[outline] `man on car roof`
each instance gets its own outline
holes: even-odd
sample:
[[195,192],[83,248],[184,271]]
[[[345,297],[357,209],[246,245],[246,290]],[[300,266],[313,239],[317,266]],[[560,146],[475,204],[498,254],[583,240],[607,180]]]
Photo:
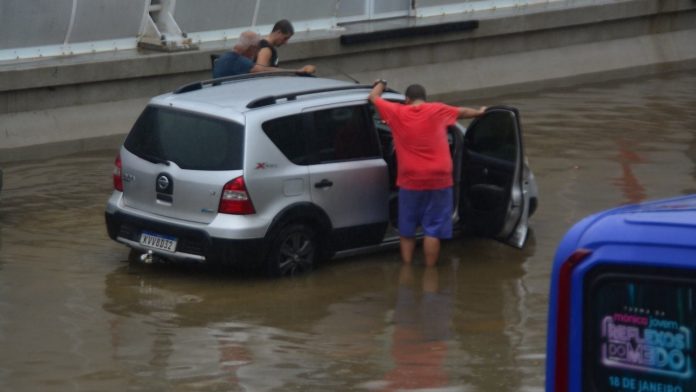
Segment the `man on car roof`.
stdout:
[[315,67],[311,65],[307,65],[299,69],[293,70],[284,69],[257,64],[252,61],[258,52],[259,48],[260,36],[256,32],[250,31],[245,31],[240,36],[232,51],[227,52],[215,60],[213,66],[212,74],[214,78],[239,75],[248,73],[289,71],[298,73],[311,74],[315,73]]

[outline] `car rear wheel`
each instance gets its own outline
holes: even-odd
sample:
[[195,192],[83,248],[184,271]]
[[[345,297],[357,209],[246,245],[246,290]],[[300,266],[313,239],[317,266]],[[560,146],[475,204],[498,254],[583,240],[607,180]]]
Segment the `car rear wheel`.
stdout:
[[310,271],[314,266],[318,252],[318,246],[316,233],[312,228],[304,224],[289,224],[281,229],[272,240],[270,244],[269,252],[266,259],[267,271],[270,275],[275,277],[296,275]]

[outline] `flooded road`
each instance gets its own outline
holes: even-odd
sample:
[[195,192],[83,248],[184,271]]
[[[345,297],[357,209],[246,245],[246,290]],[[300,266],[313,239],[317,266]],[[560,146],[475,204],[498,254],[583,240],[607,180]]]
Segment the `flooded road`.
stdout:
[[696,71],[692,72],[659,76],[462,103],[468,105],[508,104],[521,109],[527,155],[540,185],[540,207],[530,221],[533,231],[524,250],[517,250],[494,241],[468,237],[446,242],[437,271],[402,267],[396,250],[332,261],[306,277],[270,280],[190,267],[128,264],[128,249],[107,239],[102,211],[111,189],[111,172],[115,151],[103,151],[40,162],[5,165],[5,180],[0,202],[0,391],[386,391],[409,390],[448,391],[543,391],[547,300],[551,261],[558,241],[572,224],[589,213],[626,203],[696,192]]

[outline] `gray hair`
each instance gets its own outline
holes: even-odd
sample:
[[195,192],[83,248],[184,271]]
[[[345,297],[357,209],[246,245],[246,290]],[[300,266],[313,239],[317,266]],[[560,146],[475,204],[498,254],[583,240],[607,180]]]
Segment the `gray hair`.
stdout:
[[250,46],[258,46],[260,39],[261,39],[259,34],[255,32],[251,31],[246,31],[241,33],[236,43],[235,48],[241,51],[247,50]]

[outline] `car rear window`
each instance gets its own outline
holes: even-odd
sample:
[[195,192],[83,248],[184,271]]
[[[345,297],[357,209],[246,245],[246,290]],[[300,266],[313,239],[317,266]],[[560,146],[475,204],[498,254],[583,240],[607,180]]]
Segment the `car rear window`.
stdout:
[[584,320],[583,391],[696,391],[694,336],[696,332],[696,271],[678,271],[661,268],[642,269],[633,267],[629,270],[605,269],[592,272],[586,280]]
[[133,127],[124,144],[125,148],[134,154],[142,158],[153,162],[170,161],[184,169],[195,170],[241,170],[243,163],[243,147],[244,129],[241,124],[182,111],[152,106],[148,106],[140,116]]

